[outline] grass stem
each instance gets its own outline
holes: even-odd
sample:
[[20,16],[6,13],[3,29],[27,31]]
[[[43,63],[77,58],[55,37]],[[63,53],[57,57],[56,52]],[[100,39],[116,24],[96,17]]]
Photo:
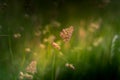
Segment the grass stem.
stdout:
[[52,80],[55,80],[55,76],[56,64],[56,54],[53,53],[53,57],[52,64]]

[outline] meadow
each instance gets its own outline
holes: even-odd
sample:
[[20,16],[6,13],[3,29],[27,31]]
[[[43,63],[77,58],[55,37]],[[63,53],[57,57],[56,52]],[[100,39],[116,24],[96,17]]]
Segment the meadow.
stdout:
[[76,1],[68,0],[70,1],[64,0],[34,0],[36,1],[30,0],[20,0],[22,1],[16,0],[1,0],[0,3],[0,80],[119,80],[120,78],[120,22],[119,24],[120,18],[120,5],[119,7],[120,1],[118,0],[90,0],[92,1],[86,0]]

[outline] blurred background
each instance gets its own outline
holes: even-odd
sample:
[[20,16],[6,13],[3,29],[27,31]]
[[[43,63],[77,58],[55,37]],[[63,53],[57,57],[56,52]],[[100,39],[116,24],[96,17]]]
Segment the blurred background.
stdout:
[[[119,80],[120,78],[120,40],[119,36],[120,32],[120,2],[119,0],[81,0],[77,1],[73,0],[0,0],[0,80]],[[64,42],[60,36],[60,32],[64,29],[68,28],[73,25],[74,30],[72,34],[71,38],[69,42]],[[35,64],[36,71],[31,74],[26,72],[26,68],[33,60]],[[61,49],[59,50],[55,49],[51,42],[55,42]],[[25,73],[27,73],[27,78]],[[22,78],[19,77],[22,75]],[[30,68],[31,69],[34,67]]]

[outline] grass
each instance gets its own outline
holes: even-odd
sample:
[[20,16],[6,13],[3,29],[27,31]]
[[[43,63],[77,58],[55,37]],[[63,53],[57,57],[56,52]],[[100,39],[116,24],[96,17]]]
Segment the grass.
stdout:
[[[50,31],[49,34],[48,39],[46,38],[48,41],[44,41],[44,38],[42,39],[43,41],[36,40],[40,38],[40,36],[31,38],[28,39],[32,39],[30,41],[26,40],[25,42],[22,42],[26,44],[20,44],[16,42],[21,48],[18,49],[13,46],[16,44],[12,44],[14,43],[10,40],[14,40],[16,41],[23,38],[24,40],[24,37],[17,38],[13,39],[15,37],[9,36],[7,36],[9,41],[8,46],[9,44],[9,51],[11,55],[12,62],[10,63],[12,64],[11,67],[14,67],[19,66],[17,69],[13,70],[12,69],[9,71],[13,71],[11,75],[11,79],[13,79],[17,80],[19,76],[19,71],[25,71],[26,66],[33,60],[36,60],[37,62],[37,73],[34,74],[34,80],[40,80],[38,79],[49,80],[67,80],[65,79],[74,80],[78,80],[98,79],[108,79],[110,80],[115,79],[119,79],[119,52],[115,52],[114,55],[118,55],[111,58],[110,56],[113,51],[116,51],[117,48],[119,48],[119,38],[117,44],[115,40],[114,43],[112,41],[113,36],[109,35],[108,37],[109,31],[108,33],[107,31],[111,30],[107,28],[105,28],[101,29],[101,33],[102,32],[106,31],[106,32],[107,33],[101,34],[98,29],[94,32],[91,32],[87,29],[85,29],[85,32],[81,35],[79,32],[79,30],[75,29],[76,30],[73,34],[72,38],[71,38],[70,42],[66,43],[63,42],[61,38],[57,37],[56,42],[60,45],[61,49],[61,51],[56,50],[51,44],[49,36],[51,36]],[[66,67],[65,65],[66,63],[70,63],[75,66],[75,70],[71,69],[70,67]],[[28,51],[27,53],[25,50],[26,46],[29,48],[30,48],[30,52]],[[112,46],[116,44],[117,46],[115,49],[114,46]],[[99,35],[94,35],[93,33],[97,33]],[[13,75],[17,73],[17,77]],[[57,36],[59,36],[59,32],[58,31]],[[114,33],[110,33],[113,35],[114,35]],[[44,35],[46,34],[42,34],[40,35]],[[54,34],[53,32],[52,36]],[[42,44],[42,46],[39,45]],[[110,50],[111,48],[112,52]],[[10,69],[9,66],[8,69]],[[84,35],[86,36],[81,36]],[[99,41],[100,38],[100,43]],[[29,43],[29,46],[26,45],[28,45]],[[107,77],[110,76],[112,77]]]
[[[78,3],[70,1],[66,2],[57,2],[54,4],[59,6],[57,7],[51,7],[52,3],[46,6],[42,5],[39,12],[39,6],[37,2],[31,4],[35,5],[31,7],[35,10],[33,14],[24,11],[22,6],[23,2],[22,1],[15,1],[12,5],[12,3],[5,0],[8,5],[0,8],[1,11],[0,16],[0,80],[18,80],[21,72],[26,73],[26,67],[34,60],[38,62],[36,66],[37,72],[33,74],[33,80],[120,80],[120,60],[119,49],[120,43],[119,34],[120,36],[119,23],[120,19],[119,14],[119,1],[117,0],[113,1],[108,5],[102,7],[102,1],[96,1],[95,3],[91,1],[87,3],[84,1],[82,1],[79,6]],[[65,28],[66,28],[72,25],[74,27],[74,31],[71,38],[69,42],[64,42],[60,36],[60,32]],[[58,50],[51,44],[54,40],[62,49]],[[42,7],[50,10],[41,10]],[[3,1],[0,3],[2,7],[2,5]],[[117,35],[119,37],[114,37]],[[58,5],[61,4],[62,6]]]

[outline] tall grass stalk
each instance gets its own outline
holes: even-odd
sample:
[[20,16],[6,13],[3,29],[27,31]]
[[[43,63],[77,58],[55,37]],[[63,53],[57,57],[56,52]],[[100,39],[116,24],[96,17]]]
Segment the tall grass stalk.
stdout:
[[111,49],[111,53],[110,57],[112,58],[113,57],[115,53],[116,43],[119,37],[118,35],[115,35],[112,40]]
[[53,53],[52,66],[52,79],[50,80],[55,80],[55,74],[56,70],[55,72],[56,68],[56,55],[57,54]]
[[11,57],[12,62],[13,60],[13,53],[12,48],[11,39],[10,30],[8,26],[8,31],[9,35],[8,36],[8,40],[9,50]]

